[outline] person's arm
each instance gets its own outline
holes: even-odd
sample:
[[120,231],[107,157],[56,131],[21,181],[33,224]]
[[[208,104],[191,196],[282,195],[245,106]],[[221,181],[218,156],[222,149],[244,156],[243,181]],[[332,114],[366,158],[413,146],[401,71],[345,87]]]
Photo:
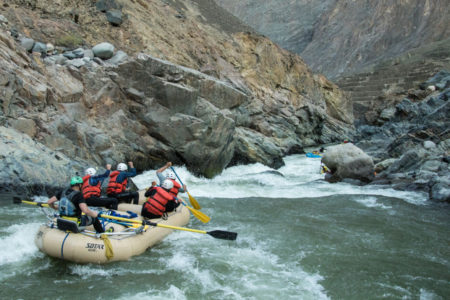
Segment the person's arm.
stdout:
[[167,162],[165,165],[156,171],[157,174],[160,173],[164,172],[166,169],[172,166],[172,163],[171,162]]
[[158,171],[156,174],[159,180],[160,186],[166,178],[162,173],[158,173]]
[[144,195],[145,197],[149,197],[153,195],[154,193],[155,188],[157,184],[156,185],[156,181],[153,181],[152,184],[147,190]]
[[81,211],[87,215],[92,217],[94,218],[98,217],[98,213],[93,211],[90,209],[89,208],[86,203],[82,202],[84,203],[79,203],[79,207]]
[[56,196],[52,196],[47,202],[47,203],[49,206],[50,207],[56,210],[59,208],[55,205],[56,200],[57,202],[58,200],[58,198]]
[[94,176],[91,176],[89,180],[90,185],[97,185],[99,181],[103,181],[105,178],[109,177],[111,168],[111,165],[109,164],[107,164],[106,167],[107,170],[103,174]]
[[183,193],[187,192],[187,188],[186,185],[183,184],[183,186],[179,188],[178,192]]

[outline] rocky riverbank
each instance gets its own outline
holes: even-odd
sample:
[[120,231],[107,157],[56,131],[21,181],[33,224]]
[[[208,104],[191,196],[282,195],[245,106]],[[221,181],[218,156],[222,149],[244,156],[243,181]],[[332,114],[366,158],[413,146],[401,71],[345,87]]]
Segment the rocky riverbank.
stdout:
[[449,129],[450,121],[450,106],[449,102],[450,94],[450,73],[446,71],[441,71],[428,81],[423,83],[419,89],[409,91],[409,96],[393,106],[384,106],[373,112],[378,115],[372,123],[358,127],[355,139],[357,145],[374,158],[376,175],[373,184],[388,184],[398,189],[405,190],[420,190],[428,192],[431,200],[442,202],[445,201],[450,202],[450,133]]
[[[42,191],[65,184],[70,176],[88,166],[100,166],[132,160],[139,171],[157,167],[167,160],[183,165],[196,174],[211,177],[219,173],[226,167],[234,164],[259,162],[275,168],[282,166],[283,155],[302,152],[304,146],[337,141],[353,132],[351,111],[347,100],[335,85],[322,76],[312,74],[298,57],[279,48],[266,38],[249,33],[238,33],[231,36],[200,24],[206,36],[220,40],[216,45],[223,45],[210,53],[223,53],[215,58],[222,71],[210,69],[205,73],[159,58],[151,53],[132,53],[122,50],[119,44],[99,40],[95,43],[63,47],[54,39],[45,40],[45,35],[28,35],[27,32],[44,32],[46,27],[38,28],[35,24],[48,24],[58,17],[60,26],[51,30],[66,30],[62,7],[51,3],[44,9],[44,0],[32,8],[19,5],[19,1],[2,7],[17,20],[28,20],[30,23],[12,23],[4,16],[0,21],[0,87],[2,95],[0,122],[0,148],[2,152],[0,190],[22,192],[38,187]],[[134,3],[121,2],[123,11],[129,17],[124,23],[107,25],[117,27],[122,32],[131,32],[130,18],[141,17]],[[86,2],[81,2],[77,9],[82,24],[86,13],[104,17],[103,13]],[[185,19],[167,17],[170,21],[195,23],[187,9]],[[76,31],[94,33],[81,25],[72,25]],[[173,13],[166,5],[161,13]],[[190,54],[206,57],[208,52]],[[224,46],[223,36],[232,41]],[[147,15],[152,10],[143,10]]]

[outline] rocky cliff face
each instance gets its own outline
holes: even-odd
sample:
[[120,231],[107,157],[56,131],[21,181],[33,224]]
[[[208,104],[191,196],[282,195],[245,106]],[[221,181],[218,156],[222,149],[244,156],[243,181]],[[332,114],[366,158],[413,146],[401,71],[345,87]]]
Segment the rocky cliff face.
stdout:
[[217,2],[263,34],[267,34],[282,46],[300,54],[314,71],[322,73],[331,78],[358,72],[364,67],[372,65],[435,41],[439,41],[450,37],[449,3],[445,0],[363,1],[336,0],[332,1],[311,0],[295,1],[273,1],[247,0],[243,1],[231,0],[217,0]]
[[[351,134],[352,113],[347,100],[336,86],[322,76],[313,74],[299,57],[282,49],[266,38],[243,30],[249,29],[228,14],[221,13],[212,1],[76,1],[17,0],[0,2],[0,26],[0,78],[1,106],[0,125],[2,153],[7,153],[8,159],[2,159],[2,189],[36,185],[48,186],[48,178],[52,178],[55,185],[63,185],[71,174],[88,166],[132,160],[139,170],[158,167],[166,160],[185,165],[196,173],[211,177],[219,173],[224,167],[238,163],[259,162],[275,167],[282,166],[281,156],[302,151],[303,146],[339,140]],[[91,47],[104,41],[114,44],[117,53],[110,61],[91,56]],[[44,43],[52,43],[61,55],[52,51],[48,57],[38,52],[27,51],[28,37]],[[114,5],[114,12],[121,16],[120,22],[99,10],[99,4]],[[36,173],[36,168],[46,169],[44,173]],[[128,58],[116,49],[128,52]],[[82,52],[81,58],[72,59]]]

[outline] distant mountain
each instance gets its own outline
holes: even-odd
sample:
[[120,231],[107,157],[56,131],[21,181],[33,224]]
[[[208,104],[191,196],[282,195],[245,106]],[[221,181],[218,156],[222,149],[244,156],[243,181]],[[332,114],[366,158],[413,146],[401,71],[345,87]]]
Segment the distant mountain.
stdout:
[[266,0],[215,0],[224,7],[261,33],[266,35],[285,48],[300,54],[305,61],[314,71],[324,73],[329,79],[358,72],[363,68],[397,56],[411,50],[433,42],[443,40],[450,37],[449,0],[370,1],[328,0],[329,1],[318,0],[283,1]]

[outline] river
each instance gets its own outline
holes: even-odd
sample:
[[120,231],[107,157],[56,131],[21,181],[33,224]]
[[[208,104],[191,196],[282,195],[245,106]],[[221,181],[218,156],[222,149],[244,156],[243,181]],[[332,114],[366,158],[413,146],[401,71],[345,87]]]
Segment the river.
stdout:
[[[211,217],[211,223],[204,224],[192,217],[188,227],[209,230],[219,229],[238,232],[237,241],[225,241],[201,234],[181,231],[174,232],[161,243],[141,255],[124,262],[117,262],[105,265],[82,265],[51,258],[40,252],[33,243],[38,226],[46,220],[39,208],[14,204],[9,200],[0,201],[0,299],[277,299],[448,299],[450,292],[450,208],[446,205],[433,204],[426,201],[426,195],[414,192],[402,192],[379,186],[354,186],[346,183],[330,184],[322,180],[323,176],[319,173],[320,159],[307,158],[303,155],[293,155],[285,158],[285,166],[276,171],[259,164],[231,167],[213,179],[197,178],[183,168],[176,168],[177,172],[202,207],[202,212]],[[144,188],[156,177],[154,171],[149,171],[133,179],[139,188]]]

